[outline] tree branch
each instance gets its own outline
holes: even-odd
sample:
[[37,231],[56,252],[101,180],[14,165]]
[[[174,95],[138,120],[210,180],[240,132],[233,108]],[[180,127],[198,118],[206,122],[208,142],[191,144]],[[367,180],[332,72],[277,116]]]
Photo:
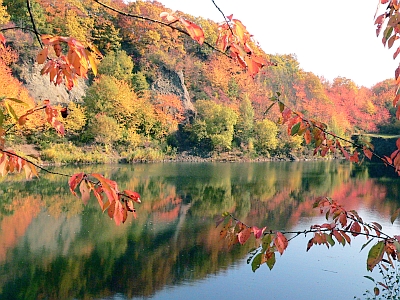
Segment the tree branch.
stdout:
[[71,177],[71,175],[69,175],[61,173],[51,171],[37,164],[32,161],[17,154],[6,150],[0,149],[0,153],[1,152],[8,154],[8,155],[17,157],[31,164],[47,173],[51,174],[58,175],[66,177]]
[[[190,37],[191,37],[190,34],[186,31],[177,27],[171,25],[175,23],[175,22],[170,23],[166,23],[158,20],[153,19],[143,16],[124,12],[120,10],[106,4],[98,0],[92,0],[95,2],[104,7],[121,15],[129,17],[138,19],[152,22],[161,25],[165,26],[177,31]],[[223,52],[209,43],[205,41],[203,43],[215,51],[216,51],[230,58],[231,58],[227,53]]]
[[41,48],[43,48],[43,45],[40,36],[41,36],[37,29],[36,24],[34,20],[33,15],[31,9],[30,0],[27,0],[27,6],[28,12],[30,16],[31,21],[33,28],[33,30]]

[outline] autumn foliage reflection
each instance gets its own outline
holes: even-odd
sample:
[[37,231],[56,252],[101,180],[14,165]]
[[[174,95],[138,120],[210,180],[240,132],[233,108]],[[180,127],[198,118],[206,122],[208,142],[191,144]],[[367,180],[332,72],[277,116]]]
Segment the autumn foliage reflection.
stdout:
[[[0,270],[2,296],[10,295],[16,289],[23,294],[28,294],[38,283],[40,292],[54,298],[83,297],[105,297],[121,291],[127,297],[151,295],[165,286],[180,282],[189,277],[193,280],[217,273],[246,257],[253,243],[242,246],[230,246],[220,238],[220,228],[215,228],[214,217],[222,211],[228,210],[241,218],[259,224],[267,224],[268,228],[291,229],[298,221],[312,216],[311,208],[314,199],[322,194],[342,199],[355,209],[374,209],[387,216],[395,209],[398,195],[394,191],[395,182],[391,183],[368,178],[368,169],[360,169],[336,162],[308,162],[310,163],[228,164],[158,164],[116,167],[105,171],[105,175],[142,194],[148,201],[138,207],[138,219],[129,218],[124,226],[115,227],[113,220],[106,222],[94,199],[85,206],[74,198],[67,187],[55,189],[60,180],[54,175],[44,175],[41,181],[24,183],[34,194],[39,187],[43,192],[34,199],[27,192],[21,211],[17,191],[22,183],[4,182],[8,195],[15,199],[2,209],[0,234],[2,258]],[[33,277],[26,278],[19,268],[18,261],[31,264]],[[17,287],[15,278],[24,284]],[[63,282],[63,289],[59,289],[58,282]],[[52,226],[43,226],[50,221]],[[73,209],[73,203],[80,205]],[[291,174],[289,182],[287,174]]]

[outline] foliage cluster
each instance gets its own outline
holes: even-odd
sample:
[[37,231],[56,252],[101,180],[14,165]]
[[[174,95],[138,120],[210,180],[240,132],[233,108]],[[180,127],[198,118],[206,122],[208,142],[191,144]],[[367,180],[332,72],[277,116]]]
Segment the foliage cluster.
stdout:
[[[42,134],[43,127],[32,128],[25,134],[28,141],[35,142],[39,149],[44,149],[55,143],[71,142],[78,147],[89,144],[103,147],[105,152],[130,153],[133,146],[135,150],[152,148],[162,152],[170,146],[178,150],[199,149],[220,152],[236,149],[246,154],[269,156],[292,153],[308,153],[311,147],[287,135],[280,125],[276,131],[274,124],[279,123],[279,112],[275,107],[266,112],[271,103],[269,99],[278,89],[287,104],[308,117],[325,122],[330,130],[348,138],[354,133],[377,132],[393,132],[398,126],[391,103],[394,82],[389,80],[378,84],[371,88],[357,87],[350,79],[337,78],[332,82],[328,82],[310,72],[303,71],[294,55],[268,55],[254,45],[245,27],[240,21],[229,16],[228,20],[233,32],[223,27],[219,32],[216,23],[184,14],[172,15],[170,11],[158,2],[137,1],[126,3],[115,1],[110,3],[119,10],[131,14],[140,15],[150,19],[177,22],[192,35],[195,42],[178,30],[173,30],[159,23],[146,21],[119,14],[100,5],[95,5],[90,1],[79,1],[65,0],[54,2],[46,0],[33,1],[31,9],[39,32],[61,38],[41,37],[45,47],[36,58],[40,64],[50,54],[59,60],[49,60],[41,73],[50,73],[50,80],[56,83],[66,80],[67,86],[71,87],[75,84],[75,79],[66,75],[55,64],[62,65],[61,56],[56,57],[64,48],[77,49],[76,55],[87,55],[89,63],[74,71],[89,78],[86,96],[69,105],[69,116],[64,121],[67,135],[61,140],[54,135]],[[19,66],[22,60],[36,52],[38,44],[18,37],[25,34],[22,29],[4,31],[8,46],[0,49],[3,63],[8,63],[16,75],[20,71]],[[4,0],[0,20],[7,28],[30,24],[24,0],[12,1]],[[165,70],[171,74],[182,72],[189,99],[182,92],[174,90],[170,82],[165,89],[159,89],[157,83],[161,79],[169,80]],[[96,79],[85,75],[89,66],[96,66],[95,60],[100,54],[95,47],[101,50],[104,57],[95,70],[100,75]],[[232,64],[229,58],[208,47],[199,47],[203,43],[215,43],[222,52],[228,49],[238,64]],[[241,70],[243,66],[251,66],[248,72],[254,77],[262,65],[271,65],[254,80]],[[255,52],[251,59],[241,55],[242,49]],[[94,55],[81,50],[78,40],[91,49]],[[9,71],[3,74],[3,82],[10,81],[13,75]],[[199,23],[205,33],[203,38],[194,25]],[[10,49],[17,49],[20,60],[10,59],[16,52]],[[205,112],[203,108],[206,99],[211,107]],[[194,102],[194,106],[185,105],[185,101]],[[8,90],[4,89],[4,95],[9,95]],[[217,108],[224,114],[216,113]]]

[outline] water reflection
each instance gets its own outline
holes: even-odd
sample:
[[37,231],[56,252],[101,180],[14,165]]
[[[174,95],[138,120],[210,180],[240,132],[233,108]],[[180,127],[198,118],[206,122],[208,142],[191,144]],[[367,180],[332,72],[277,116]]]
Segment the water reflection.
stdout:
[[[233,266],[238,266],[243,271],[243,260],[252,244],[230,248],[219,239],[219,230],[214,227],[214,217],[224,211],[229,211],[250,224],[266,225],[270,228],[284,230],[316,222],[312,209],[313,198],[323,195],[334,197],[351,209],[361,209],[374,217],[378,216],[389,219],[390,213],[399,206],[398,178],[385,177],[372,178],[371,171],[365,166],[359,167],[339,162],[279,163],[252,163],[230,164],[209,163],[189,164],[159,164],[119,166],[88,167],[89,172],[98,172],[118,182],[121,189],[135,190],[141,194],[143,202],[137,209],[138,219],[128,219],[127,223],[118,227],[101,212],[93,198],[87,207],[71,195],[64,179],[56,176],[43,174],[41,179],[26,182],[18,178],[3,178],[0,189],[0,299],[35,299],[104,298],[117,296],[127,298],[151,296],[166,287],[172,287],[191,282],[194,291],[196,286],[205,284],[211,289],[220,278],[220,274],[235,274]],[[290,251],[304,252],[305,245],[294,241]],[[291,268],[284,259],[278,260],[277,265],[286,266],[286,274]],[[65,168],[61,172],[72,173],[77,170]],[[165,290],[157,295],[165,295],[166,299],[171,296]],[[271,272],[277,276],[281,267]],[[253,286],[243,278],[243,284]]]

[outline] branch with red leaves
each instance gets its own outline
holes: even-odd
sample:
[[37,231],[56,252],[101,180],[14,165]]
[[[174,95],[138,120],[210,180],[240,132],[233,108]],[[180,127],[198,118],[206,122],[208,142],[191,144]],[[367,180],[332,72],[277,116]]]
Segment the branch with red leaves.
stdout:
[[[355,210],[348,211],[341,205],[337,202],[327,197],[320,197],[315,200],[313,207],[319,209],[321,214],[325,214],[327,223],[313,225],[308,229],[301,231],[281,231],[267,230],[267,227],[259,228],[255,226],[250,226],[245,224],[229,213],[224,213],[220,219],[216,222],[217,226],[223,224],[220,234],[221,239],[225,239],[230,247],[238,243],[242,245],[246,243],[253,234],[259,247],[250,252],[250,256],[247,262],[251,264],[253,272],[265,263],[271,270],[276,263],[275,251],[282,255],[288,246],[290,240],[300,235],[314,234],[307,244],[306,251],[309,251],[312,246],[317,245],[324,245],[328,248],[334,246],[337,242],[343,246],[347,244],[351,245],[351,237],[366,236],[367,242],[362,246],[361,251],[375,239],[379,240],[369,251],[367,259],[367,270],[372,271],[375,266],[388,261],[393,265],[393,260],[400,260],[400,236],[390,236],[382,231],[382,227],[378,222],[365,223]],[[295,235],[288,239],[285,235]]]
[[[388,46],[389,49],[393,47],[395,41],[400,38],[399,16],[400,10],[400,4],[398,0],[379,0],[378,4],[374,18],[375,18],[376,32],[377,37],[382,33],[382,42],[384,46]],[[400,64],[395,71],[395,78],[397,86],[393,103],[394,108],[397,106],[396,117],[400,120],[400,107],[399,103],[400,97]],[[378,16],[377,15],[381,4],[387,4],[386,8],[384,12]],[[395,60],[400,53],[400,45],[392,56]],[[386,28],[382,31],[384,24],[386,24]]]
[[277,91],[276,95],[270,98],[273,102],[267,109],[264,114],[267,114],[270,109],[276,104],[278,105],[281,115],[279,123],[283,124],[287,124],[288,134],[292,136],[304,136],[304,139],[307,145],[314,141],[315,144],[314,155],[319,154],[324,157],[329,153],[335,154],[335,153],[338,148],[346,159],[352,162],[358,163],[362,162],[359,157],[359,153],[355,150],[350,154],[340,142],[344,142],[349,144],[357,149],[362,150],[364,156],[371,160],[373,156],[377,158],[387,166],[392,167],[400,176],[400,137],[396,143],[397,149],[389,156],[381,156],[374,151],[374,147],[371,143],[367,142],[363,145],[361,145],[345,138],[337,135],[327,130],[328,126],[321,122],[311,119],[306,118],[303,114],[292,109],[281,100],[279,99],[281,94]]
[[[26,122],[29,116],[40,110],[44,110],[46,115],[46,121],[52,125],[60,135],[64,135],[64,128],[62,124],[58,119],[60,110],[51,106],[49,100],[44,100],[44,105],[29,109],[25,113],[20,116],[17,115],[13,108],[9,103],[9,101],[17,103],[21,105],[27,105],[23,101],[13,98],[1,98],[0,100],[3,104],[7,113],[11,116],[15,123],[5,131],[3,127],[4,112],[0,110],[1,117],[0,120],[0,173],[3,177],[10,173],[25,171],[26,178],[39,177],[37,169],[40,169],[48,173],[62,176],[69,177],[69,186],[72,193],[76,196],[78,196],[75,190],[79,186],[80,197],[85,205],[88,203],[92,190],[94,195],[97,199],[103,212],[107,209],[109,217],[113,219],[117,225],[125,222],[130,211],[136,217],[134,202],[141,203],[139,194],[129,190],[119,191],[117,183],[97,173],[91,174],[79,173],[71,175],[50,171],[29,159],[17,154],[12,150],[5,150],[5,137],[10,128],[16,125],[23,126]],[[102,200],[106,197],[107,201]]]

